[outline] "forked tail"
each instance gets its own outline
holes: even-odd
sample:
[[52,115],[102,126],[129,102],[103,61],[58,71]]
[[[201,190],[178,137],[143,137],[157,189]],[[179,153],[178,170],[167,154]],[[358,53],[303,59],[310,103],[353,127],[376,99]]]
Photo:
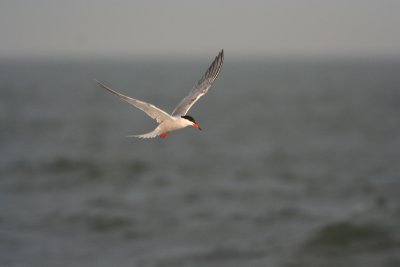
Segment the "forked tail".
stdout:
[[130,137],[145,138],[153,138],[157,137],[160,133],[158,128],[157,128],[151,132],[145,134],[139,135],[129,135],[126,137]]

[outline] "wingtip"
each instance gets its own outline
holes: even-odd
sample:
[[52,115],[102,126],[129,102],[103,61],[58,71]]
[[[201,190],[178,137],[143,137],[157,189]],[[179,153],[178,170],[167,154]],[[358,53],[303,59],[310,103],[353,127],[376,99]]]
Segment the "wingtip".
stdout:
[[103,83],[96,79],[93,79],[95,83],[96,81],[97,85],[112,92],[114,91],[110,89],[112,88],[110,88]]
[[104,85],[98,80],[94,78],[93,81],[102,87],[104,87]]
[[216,60],[219,60],[221,63],[221,65],[224,60],[224,49],[221,49],[221,50],[217,56],[216,55]]

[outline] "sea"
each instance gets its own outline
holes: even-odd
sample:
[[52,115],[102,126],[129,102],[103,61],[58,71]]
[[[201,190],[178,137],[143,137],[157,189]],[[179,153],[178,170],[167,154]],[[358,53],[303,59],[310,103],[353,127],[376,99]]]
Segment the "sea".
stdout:
[[400,266],[400,60],[382,59],[231,59],[227,53],[223,69],[210,91],[198,101],[188,114],[194,117],[203,131],[191,127],[171,133],[167,139],[138,139],[125,136],[150,132],[157,124],[144,113],[96,85],[94,78],[104,82],[122,93],[152,103],[170,113],[209,66],[209,60],[183,59],[119,59],[7,59],[0,62],[0,266],[11,267],[42,266],[198,267],[257,267],[276,266],[281,267]]

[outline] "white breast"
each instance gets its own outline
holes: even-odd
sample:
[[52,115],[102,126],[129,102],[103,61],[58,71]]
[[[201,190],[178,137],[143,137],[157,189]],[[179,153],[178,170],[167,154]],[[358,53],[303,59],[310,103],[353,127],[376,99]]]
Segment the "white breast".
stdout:
[[166,120],[159,125],[159,126],[164,132],[168,132],[180,129],[192,125],[192,122],[180,117],[174,117],[174,119],[172,120]]

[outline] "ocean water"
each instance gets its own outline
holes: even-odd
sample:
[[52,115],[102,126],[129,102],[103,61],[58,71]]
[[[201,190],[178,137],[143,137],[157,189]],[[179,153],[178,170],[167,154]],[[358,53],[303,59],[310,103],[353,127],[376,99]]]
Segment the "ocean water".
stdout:
[[152,103],[168,111],[172,110],[208,66],[209,61],[109,61],[105,60],[79,61],[1,61],[0,69],[0,266],[126,266],[155,267],[184,266],[280,266],[284,267],[305,266],[400,266],[400,62],[396,61],[248,61],[230,60],[228,54],[224,67],[214,86],[189,112],[204,130],[190,128],[171,133],[167,139],[142,140],[124,137],[130,134],[140,134],[152,130],[156,124],[143,113],[100,88],[92,81],[95,77],[126,94]]

